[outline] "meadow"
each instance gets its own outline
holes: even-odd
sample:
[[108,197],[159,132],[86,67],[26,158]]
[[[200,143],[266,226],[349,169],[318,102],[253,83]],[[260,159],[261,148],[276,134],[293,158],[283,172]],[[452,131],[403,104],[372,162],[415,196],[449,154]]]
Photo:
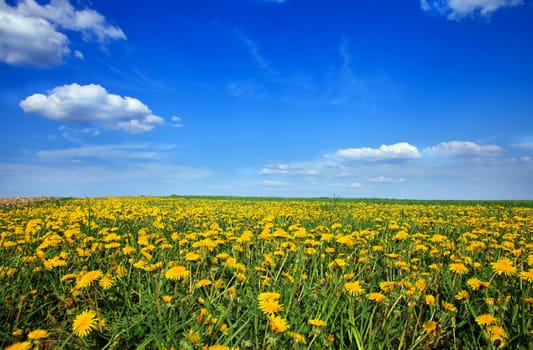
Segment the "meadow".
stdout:
[[40,203],[0,206],[0,349],[384,349],[533,349],[533,202],[432,202],[372,200],[161,197],[127,197],[48,200]]

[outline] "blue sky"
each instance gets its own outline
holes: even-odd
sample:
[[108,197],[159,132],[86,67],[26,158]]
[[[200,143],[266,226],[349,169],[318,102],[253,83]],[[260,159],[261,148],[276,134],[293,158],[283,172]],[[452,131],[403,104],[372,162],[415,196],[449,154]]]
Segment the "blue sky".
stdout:
[[50,195],[69,196],[151,195],[185,194],[192,195],[319,196],[448,199],[533,199],[533,2],[526,0],[414,0],[396,1],[210,0],[144,1],[92,0],[12,1],[0,0],[0,107],[2,122],[0,133],[0,196]]

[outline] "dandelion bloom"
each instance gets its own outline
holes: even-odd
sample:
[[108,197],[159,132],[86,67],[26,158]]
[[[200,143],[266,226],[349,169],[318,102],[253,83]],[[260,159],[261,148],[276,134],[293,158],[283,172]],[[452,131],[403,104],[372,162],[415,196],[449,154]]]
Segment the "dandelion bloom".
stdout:
[[104,290],[108,289],[113,286],[113,285],[115,282],[113,279],[108,276],[105,276],[100,279],[99,284]]
[[458,300],[464,300],[469,298],[469,293],[465,290],[464,289],[460,291],[455,295],[455,299]]
[[511,261],[507,258],[502,258],[497,261],[493,263],[491,263],[492,268],[496,274],[500,275],[504,274],[507,275],[512,275],[516,273],[516,267],[514,267]]
[[453,263],[449,265],[449,270],[455,273],[460,275],[467,274],[469,271],[468,267],[467,267],[462,263]]
[[20,342],[12,344],[4,348],[4,350],[29,350],[32,348],[32,344],[30,341],[26,341],[24,342]]
[[48,337],[48,333],[46,330],[38,329],[33,331],[32,331],[28,334],[28,338],[36,340],[36,339],[40,339]]
[[296,343],[307,344],[307,342],[305,338],[302,334],[294,332],[288,332],[287,335],[288,335],[292,338],[293,338]]
[[101,278],[103,275],[102,271],[98,270],[92,270],[82,275],[80,279],[77,283],[77,288],[83,288],[87,287],[93,282]]
[[211,281],[206,279],[201,279],[203,280],[199,280],[195,285],[196,288],[199,288],[210,285],[213,283]]
[[267,300],[269,299],[278,300],[281,298],[281,294],[276,292],[262,292],[264,293],[260,293],[257,299],[259,300],[257,301]]
[[202,259],[202,256],[200,254],[193,252],[189,252],[185,255],[185,259],[188,261],[198,261]]
[[364,293],[364,288],[362,288],[361,284],[359,281],[356,281],[352,282],[347,282],[344,287],[345,290],[352,296],[356,296],[361,294]]
[[481,288],[481,287],[485,287],[486,288],[490,286],[490,282],[483,281],[478,279],[479,278],[471,278],[467,280],[467,284],[471,289],[475,291]]
[[173,280],[182,280],[186,279],[189,275],[189,272],[185,267],[181,266],[175,266],[166,271],[165,276],[166,279]]
[[160,298],[162,299],[164,303],[170,303],[172,300],[172,296],[168,295],[164,295]]
[[425,301],[426,299],[426,304],[431,305],[435,304],[435,298],[434,296],[429,294],[430,295],[426,295]]
[[495,343],[496,341],[500,341],[500,343],[499,347],[503,347],[505,344],[508,337],[508,336],[505,330],[501,327],[496,325],[491,325],[493,326],[488,327],[487,332],[490,339],[492,343]]
[[368,299],[375,302],[381,302],[385,299],[385,295],[381,294],[383,293],[376,292],[372,292],[374,293],[369,293],[367,296]]
[[533,269],[531,269],[527,271],[523,271],[519,273],[521,279],[531,282],[533,282]]
[[270,299],[267,299],[259,301],[259,307],[263,313],[264,314],[274,314],[281,311],[282,309],[282,304],[279,304],[278,300]]
[[324,327],[328,324],[324,321],[319,319],[310,319],[309,321],[308,319],[308,324],[317,327]]
[[442,306],[446,311],[455,312],[453,313],[457,312],[457,308],[451,303],[443,301],[442,304]]
[[476,317],[476,323],[481,326],[487,326],[497,322],[497,318],[490,314],[483,314]]
[[379,283],[379,285],[381,290],[386,293],[390,293],[394,288],[396,285],[396,283],[392,281],[383,281]]
[[85,337],[95,328],[96,324],[96,313],[92,310],[87,310],[76,316],[73,322],[73,331],[76,336],[81,337]]
[[271,330],[275,332],[276,333],[282,333],[286,331],[290,326],[288,325],[286,320],[281,317],[277,316],[270,316],[268,319],[270,324]]
[[425,331],[434,335],[436,335],[437,323],[434,321],[428,321],[424,323],[423,327]]
[[231,350],[231,348],[227,346],[223,345],[216,344],[214,345],[210,345],[203,348],[203,349],[210,350]]

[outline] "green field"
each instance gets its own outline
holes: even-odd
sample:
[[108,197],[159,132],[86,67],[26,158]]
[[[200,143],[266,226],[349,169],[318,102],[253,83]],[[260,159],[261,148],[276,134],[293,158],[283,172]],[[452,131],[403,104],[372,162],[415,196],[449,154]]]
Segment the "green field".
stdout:
[[533,201],[408,201],[386,200],[240,198],[159,196],[153,197],[97,198],[49,200],[29,205],[0,206],[0,347],[10,349],[90,349],[390,349],[475,349],[484,348],[533,349]]

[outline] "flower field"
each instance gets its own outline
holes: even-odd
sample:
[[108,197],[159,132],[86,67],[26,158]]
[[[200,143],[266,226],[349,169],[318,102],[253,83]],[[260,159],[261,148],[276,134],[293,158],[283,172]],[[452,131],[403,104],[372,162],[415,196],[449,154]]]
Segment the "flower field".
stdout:
[[126,198],[66,199],[0,207],[0,349],[132,349],[435,349],[493,348],[532,349],[533,339],[533,211],[530,203],[426,203],[393,201],[236,199],[179,197],[132,197]]

